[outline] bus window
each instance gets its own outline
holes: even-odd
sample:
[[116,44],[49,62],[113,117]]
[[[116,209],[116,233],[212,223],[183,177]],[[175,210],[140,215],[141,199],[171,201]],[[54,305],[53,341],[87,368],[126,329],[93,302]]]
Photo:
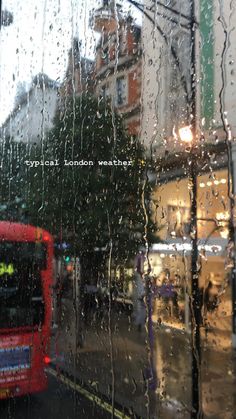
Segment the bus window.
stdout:
[[41,267],[45,265],[46,255],[46,249],[44,245],[39,243],[9,242],[4,242],[0,244],[0,329],[6,329],[19,327],[36,326],[42,325],[44,321],[44,314],[45,310],[41,277]]

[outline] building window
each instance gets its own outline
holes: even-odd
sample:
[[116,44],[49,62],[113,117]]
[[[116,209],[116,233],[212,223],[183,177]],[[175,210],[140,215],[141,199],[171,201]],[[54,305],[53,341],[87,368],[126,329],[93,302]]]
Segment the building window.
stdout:
[[119,33],[119,51],[121,55],[125,54],[127,49],[127,32],[126,28],[124,33],[123,31],[120,35]]
[[102,50],[102,55],[103,65],[108,65],[109,63],[109,52],[108,47]]
[[127,102],[127,79],[124,77],[118,77],[116,81],[116,105],[119,106],[125,105]]
[[102,86],[100,90],[100,98],[104,100],[105,101],[109,99],[110,97],[109,85],[107,84],[106,84]]

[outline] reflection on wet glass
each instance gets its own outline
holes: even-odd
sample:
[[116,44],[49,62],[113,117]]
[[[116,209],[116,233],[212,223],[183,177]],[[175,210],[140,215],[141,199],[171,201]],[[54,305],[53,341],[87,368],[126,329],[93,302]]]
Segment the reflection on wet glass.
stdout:
[[205,0],[177,2],[144,0],[102,1],[24,1],[1,2],[1,63],[0,166],[1,174],[0,197],[0,399],[7,399],[0,406],[0,416],[5,418],[36,417],[140,417],[161,418],[234,417],[235,395],[236,299],[235,256],[235,134],[235,74],[236,51],[233,40],[235,16],[234,2]]

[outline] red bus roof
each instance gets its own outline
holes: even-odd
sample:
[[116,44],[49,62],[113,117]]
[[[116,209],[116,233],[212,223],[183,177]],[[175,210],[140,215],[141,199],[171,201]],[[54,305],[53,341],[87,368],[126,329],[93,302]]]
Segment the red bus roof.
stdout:
[[0,240],[13,241],[17,241],[24,242],[22,241],[41,242],[39,241],[46,242],[51,242],[52,244],[53,239],[50,233],[38,227],[35,227],[31,225],[19,223],[4,221],[0,221]]

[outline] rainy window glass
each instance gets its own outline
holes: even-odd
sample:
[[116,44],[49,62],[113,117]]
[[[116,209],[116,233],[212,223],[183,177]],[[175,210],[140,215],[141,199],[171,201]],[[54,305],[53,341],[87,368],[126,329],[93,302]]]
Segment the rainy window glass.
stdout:
[[234,418],[236,401],[235,379],[236,317],[236,82],[235,75],[236,49],[235,44],[236,0],[185,0],[181,1],[133,0],[1,0],[0,5],[0,278],[0,418],[9,419],[31,418],[168,418]]

